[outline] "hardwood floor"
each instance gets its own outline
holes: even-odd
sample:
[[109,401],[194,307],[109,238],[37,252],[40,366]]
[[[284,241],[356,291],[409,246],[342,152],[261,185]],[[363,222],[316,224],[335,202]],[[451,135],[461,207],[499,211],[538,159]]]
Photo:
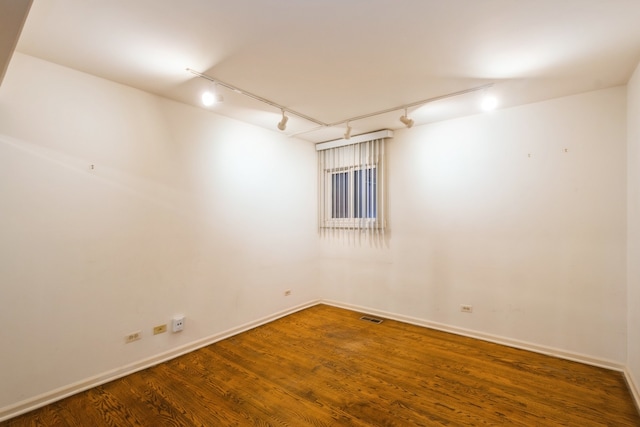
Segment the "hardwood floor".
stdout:
[[496,425],[531,426],[640,426],[640,418],[621,373],[388,320],[380,324],[359,320],[361,314],[325,305],[319,305],[294,314],[162,364],[79,394],[0,424],[0,426],[302,426],[423,426],[438,425],[461,426]]

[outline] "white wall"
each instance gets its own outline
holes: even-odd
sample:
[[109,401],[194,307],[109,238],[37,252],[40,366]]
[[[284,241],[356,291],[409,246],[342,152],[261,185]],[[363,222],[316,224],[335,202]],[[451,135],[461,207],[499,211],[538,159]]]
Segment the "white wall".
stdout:
[[[317,264],[315,149],[310,144],[26,56],[16,53],[0,90],[0,343],[0,411],[16,403],[156,355],[319,298]],[[152,327],[167,322],[177,312],[187,315],[185,332],[152,336]],[[124,345],[124,335],[142,329],[143,340]],[[292,289],[292,295],[284,298],[284,289]]]
[[628,84],[627,136],[628,140],[628,169],[628,276],[628,340],[627,371],[631,376],[634,384],[637,400],[640,405],[640,64]]
[[[321,252],[328,286],[325,298],[489,335],[533,344],[620,365],[626,362],[626,227],[625,88],[619,87],[399,131],[388,146],[389,161],[390,232],[386,248],[379,248],[324,241]],[[460,313],[460,304],[473,304],[473,314]]]
[[[626,88],[615,88],[399,131],[388,146],[391,229],[385,247],[319,241],[316,232],[316,162],[314,148],[309,144],[16,53],[0,91],[0,309],[2,360],[0,367],[0,413],[15,404],[159,354],[319,298],[357,305],[603,360],[627,365],[637,380],[640,376],[639,318],[633,311],[640,301],[640,273],[632,261],[640,251],[640,223],[629,223],[629,289],[626,284]],[[639,218],[640,128],[630,118],[629,129],[629,215]],[[182,333],[151,336],[151,328],[178,313],[187,314],[187,329]],[[637,75],[629,87],[629,118],[639,116],[640,80]],[[124,334],[142,329],[143,340],[124,345]],[[459,304],[472,304],[473,314],[460,313]],[[293,289],[293,296],[283,297],[284,289]]]

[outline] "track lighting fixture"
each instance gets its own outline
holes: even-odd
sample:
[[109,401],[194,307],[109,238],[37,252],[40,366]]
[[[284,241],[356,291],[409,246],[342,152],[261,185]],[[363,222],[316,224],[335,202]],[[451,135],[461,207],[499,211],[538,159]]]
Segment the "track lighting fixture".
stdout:
[[223,96],[220,94],[207,91],[202,94],[202,103],[206,106],[210,106],[216,103],[224,102],[223,101]]
[[[350,122],[394,112],[404,109],[404,114],[399,119],[407,128],[411,128],[415,124],[414,120],[408,117],[408,108],[413,108],[437,101],[480,91],[486,91],[494,85],[492,82],[487,84],[416,101],[411,103],[394,106],[390,108],[334,122],[324,122],[287,107],[286,112],[317,125],[316,127],[291,134],[288,136],[295,136],[329,127],[339,126],[346,123],[346,131],[343,138],[348,140],[351,136],[351,131]],[[222,86],[239,94],[282,110],[282,119],[277,125],[278,129],[283,132],[286,128],[288,118],[285,112],[285,107],[275,102],[268,99],[252,93],[233,85],[189,68],[185,70],[196,76],[212,82],[217,86]],[[222,96],[213,91],[203,95],[202,101],[207,105],[212,105],[213,103],[222,101]],[[498,102],[496,97],[490,99],[482,102],[483,109],[491,110],[497,107]]]
[[352,129],[349,123],[350,122],[347,122],[346,127],[346,131],[344,135],[344,139],[348,139],[347,140],[351,138],[351,133]]
[[217,85],[216,85],[213,91],[205,91],[202,95],[202,104],[208,107],[216,103],[224,102],[223,101],[224,99],[217,89]]
[[405,108],[405,114],[398,119],[408,128],[411,128],[414,124],[414,120],[408,117],[407,110],[407,108]]
[[280,122],[279,122],[277,126],[279,130],[284,131],[286,128],[287,122],[289,118],[285,115],[285,112],[283,108],[282,111],[282,118]]
[[498,105],[498,101],[496,97],[489,95],[485,95],[482,100],[481,103],[481,107],[483,111],[490,111],[494,110],[497,106]]

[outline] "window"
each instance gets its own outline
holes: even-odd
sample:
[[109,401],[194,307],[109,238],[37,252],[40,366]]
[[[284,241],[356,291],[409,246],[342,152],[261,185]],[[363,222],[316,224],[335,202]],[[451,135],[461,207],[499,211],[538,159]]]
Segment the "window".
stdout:
[[321,230],[334,229],[354,229],[383,230],[386,223],[384,204],[384,138],[330,148],[322,150],[318,148],[319,194],[319,226]]
[[334,170],[327,170],[326,173],[331,176],[326,178],[326,183],[331,186],[329,190],[331,205],[331,219],[347,219],[356,218],[375,219],[377,215],[377,170],[376,166],[370,166],[368,167],[352,167],[344,169]]

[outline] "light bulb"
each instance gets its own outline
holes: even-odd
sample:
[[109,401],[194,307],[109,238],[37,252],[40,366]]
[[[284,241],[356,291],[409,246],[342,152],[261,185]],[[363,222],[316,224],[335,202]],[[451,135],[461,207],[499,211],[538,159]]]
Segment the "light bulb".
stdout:
[[202,101],[203,105],[208,106],[206,107],[213,105],[213,104],[223,102],[223,97],[221,94],[212,92],[211,91],[207,91],[202,94]]
[[498,105],[498,101],[496,97],[488,95],[483,98],[481,103],[481,107],[483,111],[490,111],[494,110],[497,106]]
[[209,91],[203,93],[201,98],[202,100],[203,105],[208,106],[212,106],[215,102],[215,97],[213,93]]

